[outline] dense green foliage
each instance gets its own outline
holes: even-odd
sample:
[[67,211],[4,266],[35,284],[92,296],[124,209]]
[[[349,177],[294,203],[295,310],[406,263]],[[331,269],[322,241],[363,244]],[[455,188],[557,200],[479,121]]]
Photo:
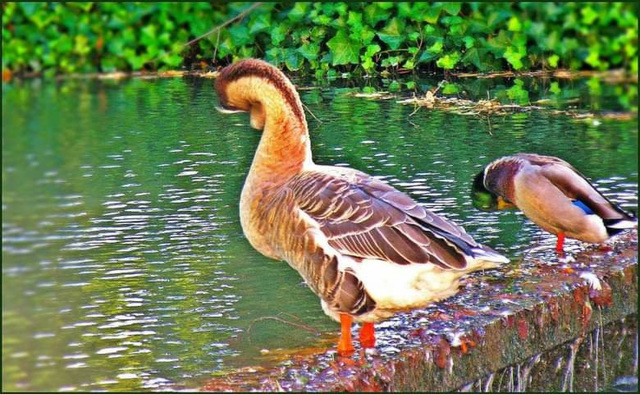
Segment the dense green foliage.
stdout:
[[317,76],[346,72],[369,74],[386,70],[390,71],[424,69],[483,71],[520,70],[547,68],[596,69],[623,68],[637,73],[638,6],[634,3],[427,3],[389,2],[367,3],[264,3],[241,18],[186,48],[182,45],[250,8],[251,3],[70,3],[3,3],[2,41],[3,45],[2,68],[13,72],[36,71],[49,75],[58,73],[191,67],[202,62],[215,65],[226,64],[237,58],[259,57],[292,70],[314,71]]

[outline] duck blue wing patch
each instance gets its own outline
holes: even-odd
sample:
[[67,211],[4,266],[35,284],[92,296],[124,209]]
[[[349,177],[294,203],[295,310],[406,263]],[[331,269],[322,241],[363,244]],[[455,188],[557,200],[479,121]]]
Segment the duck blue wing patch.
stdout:
[[583,201],[577,200],[573,200],[572,203],[579,208],[587,215],[595,214],[594,213],[594,211],[582,202]]

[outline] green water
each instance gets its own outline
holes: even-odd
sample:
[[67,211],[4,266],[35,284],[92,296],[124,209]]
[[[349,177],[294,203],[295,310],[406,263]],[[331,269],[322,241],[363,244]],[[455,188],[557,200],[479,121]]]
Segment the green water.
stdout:
[[[197,79],[134,80],[117,81],[28,82],[3,86],[2,109],[2,206],[3,390],[134,390],[163,388],[196,388],[212,376],[236,369],[269,365],[273,351],[295,352],[308,347],[327,345],[319,339],[338,333],[338,326],[323,315],[318,300],[285,263],[269,260],[253,250],[243,236],[238,217],[238,203],[241,187],[260,135],[248,127],[248,118],[245,114],[223,115],[214,110],[217,103],[211,80]],[[522,151],[559,156],[574,164],[609,196],[628,210],[637,211],[637,119],[583,122],[541,111],[488,118],[444,113],[399,105],[393,100],[374,101],[347,95],[353,89],[336,86],[302,91],[302,99],[320,122],[307,114],[316,163],[351,166],[388,181],[429,208],[465,226],[474,237],[514,258],[534,245],[553,245],[555,240],[514,212],[495,214],[474,210],[468,197],[471,177],[493,158]],[[322,336],[270,319],[270,315],[305,325]],[[568,240],[568,250],[580,249],[581,243]]]

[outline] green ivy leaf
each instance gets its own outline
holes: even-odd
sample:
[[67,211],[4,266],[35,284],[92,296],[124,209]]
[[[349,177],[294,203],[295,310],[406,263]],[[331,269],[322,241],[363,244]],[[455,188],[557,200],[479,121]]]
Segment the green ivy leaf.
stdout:
[[44,3],[36,2],[19,2],[18,4],[26,16],[29,17],[33,16],[34,14],[44,6]]
[[445,16],[447,17],[443,17],[442,20],[441,20],[444,25],[450,25],[448,26],[460,24],[464,21],[463,20],[461,17],[457,16]]
[[402,60],[403,60],[403,56],[391,56],[382,60],[381,65],[384,67],[397,67]]
[[513,16],[509,19],[508,24],[508,30],[511,31],[517,32],[521,31],[522,27],[520,20],[515,16]]
[[465,48],[468,49],[472,48],[474,46],[475,40],[474,38],[469,36],[466,36],[462,38],[465,45]]
[[396,92],[400,90],[401,88],[401,87],[400,83],[396,81],[392,81],[389,85],[388,89],[389,89],[390,92]]
[[314,23],[325,26],[328,26],[333,20],[330,16],[323,14],[317,17],[312,19]]
[[351,38],[358,39],[364,44],[368,44],[372,41],[375,36],[375,32],[369,28],[364,26],[358,37],[353,37]]
[[506,49],[510,42],[510,40],[505,31],[501,30],[497,36],[489,38],[486,42],[486,48],[491,52],[497,57],[502,57]]
[[446,69],[453,69],[460,59],[460,55],[457,51],[452,53],[446,54],[440,58],[438,59],[436,63],[438,67]]
[[303,2],[295,2],[294,5],[287,15],[290,20],[294,22],[298,22],[302,20],[308,13],[309,8],[311,3]]
[[529,103],[529,94],[527,90],[523,88],[524,84],[522,80],[518,79],[514,79],[514,84],[511,88],[507,89],[507,96],[518,104],[521,105],[525,105]]
[[550,67],[555,68],[557,68],[559,59],[559,56],[554,54],[547,59],[547,61]]
[[373,45],[367,45],[364,57],[371,57],[382,50],[380,46],[376,44],[371,44]]
[[602,95],[602,88],[600,79],[596,77],[592,77],[587,81],[587,85],[589,88],[589,93],[594,96],[598,96]]
[[283,41],[284,41],[289,30],[288,26],[284,24],[280,24],[273,29],[271,31],[271,41],[274,46],[278,46]]
[[380,3],[371,3],[365,7],[363,12],[365,20],[369,26],[374,27],[381,21],[389,19],[390,13],[380,7]]
[[347,24],[353,28],[362,28],[362,20],[363,18],[362,13],[351,11],[349,11],[347,20]]
[[436,24],[438,21],[442,7],[440,4],[436,3],[426,9],[423,15],[423,21],[424,21],[430,24]]
[[150,24],[141,29],[141,34],[140,41],[143,45],[147,46],[151,46],[155,44],[156,42],[157,27],[154,25]]
[[372,58],[364,58],[361,63],[362,67],[366,70],[370,70],[375,69],[376,65],[373,60]]
[[361,56],[362,65],[365,70],[369,70],[374,69],[376,65],[373,60],[373,56],[381,50],[380,46],[376,44],[367,45],[366,49],[365,54]]
[[254,42],[253,36],[251,35],[247,26],[237,24],[228,28],[229,33],[233,39],[234,46],[242,46],[250,44]]
[[518,70],[522,68],[523,64],[521,60],[526,54],[526,49],[523,47],[517,49],[511,46],[509,46],[506,50],[503,56],[514,68],[514,69]]
[[258,33],[267,30],[271,28],[271,13],[260,13],[250,24],[249,33],[254,36]]
[[320,50],[320,48],[318,44],[314,43],[307,43],[302,45],[302,46],[298,48],[298,52],[305,58],[309,60],[316,60],[319,54]]
[[77,7],[85,12],[89,12],[93,5],[93,2],[71,2],[67,3],[69,7]]
[[442,90],[442,94],[449,95],[459,93],[460,89],[457,83],[446,83],[443,88]]
[[427,51],[423,51],[417,62],[420,63],[427,63],[437,58],[437,55],[431,52]]
[[486,49],[478,48],[472,48],[467,51],[461,60],[465,65],[470,63],[474,65],[478,70],[482,71],[486,71],[488,67],[487,66],[485,60],[484,60],[487,55],[488,51]]
[[442,39],[437,40],[434,44],[427,48],[427,51],[433,54],[438,54],[442,52],[443,47],[443,43]]
[[295,71],[299,70],[302,64],[302,58],[300,54],[297,50],[293,49],[287,49],[285,55],[284,61],[287,68],[291,71]]
[[393,18],[385,27],[380,33],[377,33],[378,37],[384,42],[389,45],[390,48],[394,50],[399,48],[399,47],[405,40],[404,27],[405,27],[404,23],[397,18]]
[[589,6],[583,8],[581,8],[580,12],[582,16],[582,22],[587,25],[592,25],[594,21],[598,18],[598,13],[595,11]]
[[273,47],[265,52],[266,56],[265,60],[272,64],[273,64],[277,67],[278,66],[282,63],[282,49],[278,47]]
[[585,60],[586,63],[595,68],[599,66],[600,64],[600,56],[598,48],[592,48],[589,50],[589,54]]
[[403,66],[406,70],[407,69],[411,70],[415,68],[415,63],[413,59],[410,59],[406,61]]
[[56,49],[59,54],[65,54],[69,52],[73,49],[73,42],[72,42],[70,37],[66,35],[63,35],[58,38],[55,42],[55,44],[52,43],[51,47]]
[[311,29],[310,35],[311,33],[311,38],[315,41],[323,41],[325,37],[327,34],[327,28],[326,28],[322,26],[316,26]]
[[368,27],[363,25],[362,20],[362,14],[360,13],[350,11],[348,14],[347,23],[350,27],[351,32],[350,37],[355,40],[360,40],[364,44],[370,43],[375,36],[375,33]]
[[239,57],[242,58],[251,58],[255,57],[255,47],[253,46],[242,46],[237,52]]
[[147,60],[144,56],[132,56],[134,57],[129,57],[128,60],[133,70],[138,70],[142,69]]
[[90,52],[91,48],[87,45],[88,43],[88,39],[86,36],[82,35],[77,35],[75,38],[74,52],[82,56],[85,55]]
[[397,5],[398,12],[397,13],[398,16],[404,19],[418,20],[419,19],[415,19],[415,13],[412,6],[412,3],[406,2],[398,2]]
[[362,46],[359,42],[351,39],[343,30],[339,30],[333,38],[327,42],[327,46],[330,48],[332,57],[332,65],[357,64],[359,59],[359,53]]
[[561,90],[557,81],[555,81],[551,83],[549,90],[552,93],[557,95],[558,94],[562,91]]
[[446,2],[443,4],[443,8],[448,14],[453,15],[458,15],[461,9],[461,4],[463,3],[455,2]]
[[166,54],[160,58],[160,60],[170,67],[174,68],[181,65],[183,60],[181,56],[178,54]]

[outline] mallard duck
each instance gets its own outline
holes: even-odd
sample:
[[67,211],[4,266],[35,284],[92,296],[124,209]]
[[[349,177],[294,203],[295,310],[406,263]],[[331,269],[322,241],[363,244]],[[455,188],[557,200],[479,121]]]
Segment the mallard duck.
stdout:
[[246,59],[224,68],[217,77],[215,85],[222,111],[245,111],[250,113],[250,126],[263,132],[240,197],[240,219],[244,234],[253,247],[267,257],[285,261],[300,274],[312,291],[320,297],[322,308],[329,317],[341,323],[341,334],[337,349],[340,355],[347,355],[354,351],[351,338],[352,321],[361,323],[360,342],[363,348],[376,346],[373,323],[389,317],[398,310],[421,307],[457,293],[458,279],[468,272],[494,267],[509,260],[488,247],[478,244],[459,226],[425,209],[409,197],[385,183],[357,170],[341,167],[318,165],[313,162],[305,114],[297,90],[280,70],[260,60]]
[[546,231],[557,236],[556,250],[562,253],[565,236],[591,243],[600,243],[625,229],[637,228],[637,219],[612,202],[599,192],[586,178],[567,162],[559,158],[534,154],[520,153],[512,156],[503,157],[492,162],[476,175],[473,182],[472,193],[473,206],[480,209],[502,209],[517,207],[532,221]]

